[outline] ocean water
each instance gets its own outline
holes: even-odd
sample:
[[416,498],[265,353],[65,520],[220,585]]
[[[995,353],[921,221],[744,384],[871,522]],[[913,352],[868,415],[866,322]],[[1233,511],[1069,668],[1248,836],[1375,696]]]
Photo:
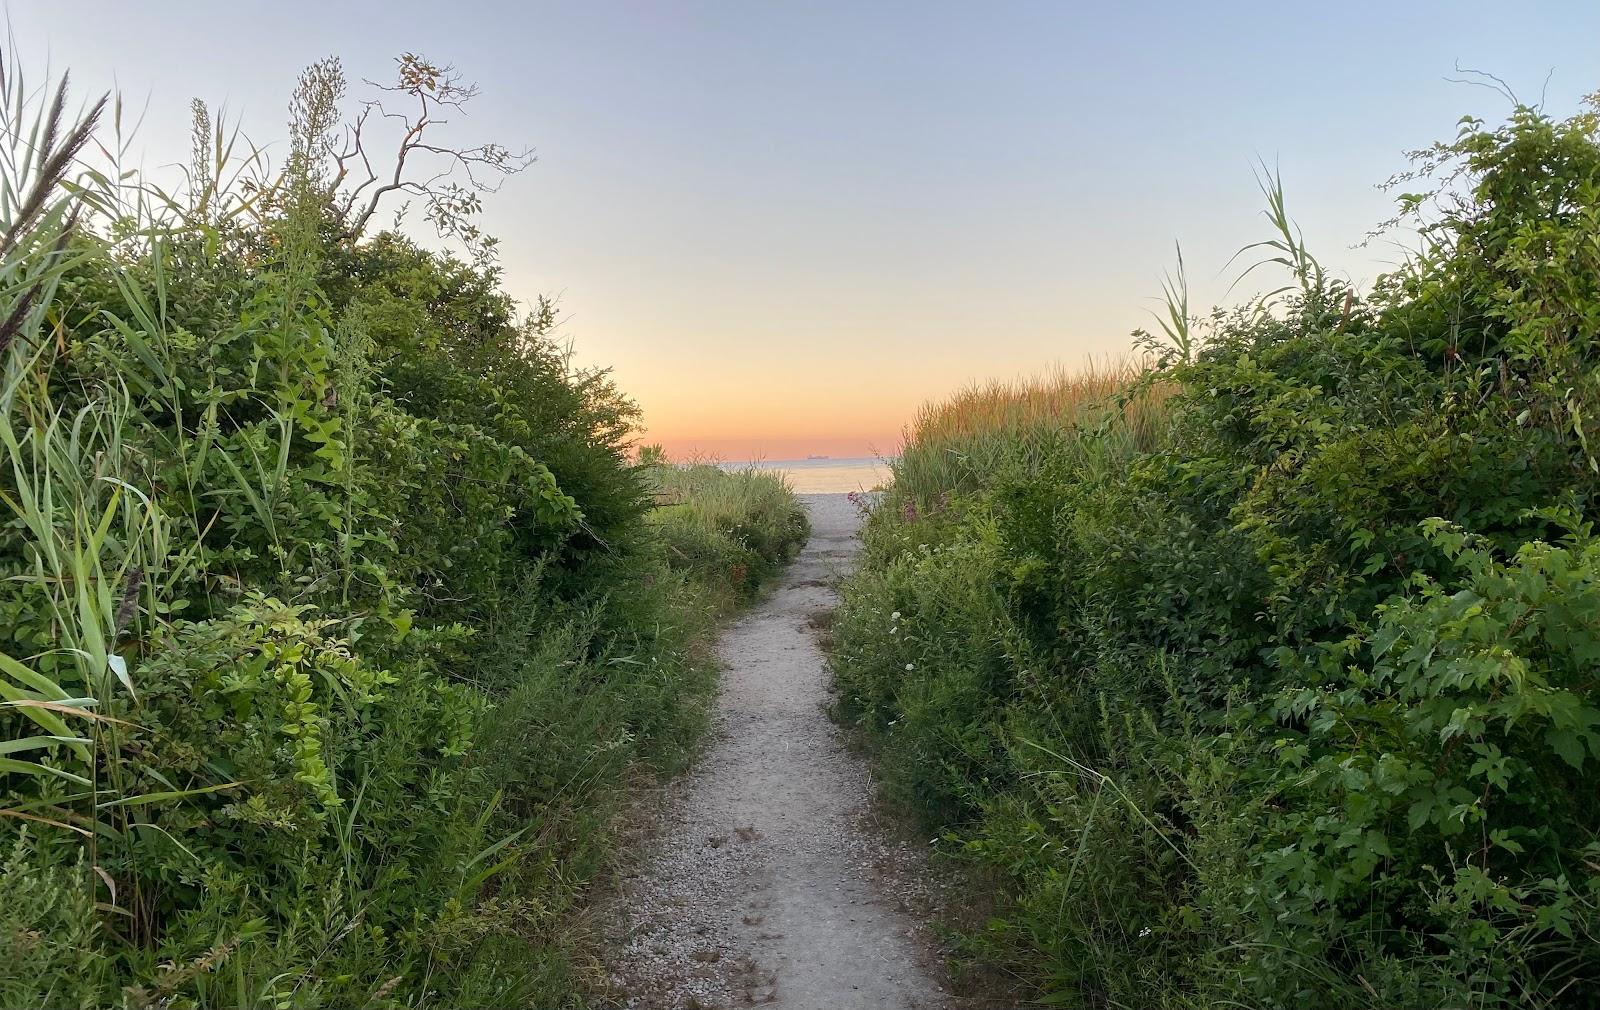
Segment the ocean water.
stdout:
[[870,490],[891,480],[887,462],[877,457],[864,458],[839,458],[792,460],[766,460],[718,463],[722,468],[733,470],[750,468],[781,471],[787,476],[791,486],[797,493],[841,493]]

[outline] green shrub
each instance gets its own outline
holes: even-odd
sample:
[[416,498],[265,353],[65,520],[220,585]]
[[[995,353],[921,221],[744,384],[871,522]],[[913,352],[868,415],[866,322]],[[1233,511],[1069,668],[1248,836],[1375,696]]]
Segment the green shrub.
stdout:
[[1004,605],[994,588],[994,556],[977,543],[907,552],[879,572],[850,581],[837,618],[836,654],[840,659],[838,684],[846,706],[893,743],[887,778],[896,792],[945,821],[959,820],[1002,784],[1009,771],[1002,730],[1003,700],[1012,694],[1014,674],[1002,635]]
[[[636,409],[601,372],[575,372],[552,338],[548,304],[521,319],[491,266],[465,264],[389,234],[367,240],[337,227],[338,203],[305,153],[324,149],[315,135],[296,133],[288,173],[245,195],[212,188],[203,197],[237,213],[202,213],[147,187],[133,207],[105,174],[65,178],[95,125],[64,122],[60,103],[0,74],[0,134],[46,143],[8,160],[0,233],[0,659],[0,1004],[23,1006],[217,1007],[568,1006],[579,998],[591,952],[574,914],[608,854],[608,821],[640,762],[673,768],[692,750],[714,678],[708,644],[714,623],[805,540],[804,511],[782,482],[753,475],[701,475],[679,487],[677,513],[649,515],[652,469],[628,461]],[[294,122],[308,132],[328,116],[301,114],[336,91],[322,63],[305,77]]]
[[[1151,1007],[1588,1007],[1600,998],[1600,810],[1593,772],[1600,755],[1594,509],[1600,474],[1592,449],[1600,352],[1600,114],[1559,122],[1522,108],[1498,129],[1474,121],[1429,156],[1443,195],[1404,197],[1427,237],[1423,253],[1365,297],[1327,276],[1300,245],[1274,191],[1275,248],[1295,273],[1288,298],[1167,328],[1177,342],[1154,373],[1039,414],[1036,391],[972,420],[972,397],[924,413],[890,490],[868,520],[864,568],[846,589],[835,658],[845,713],[870,729],[892,785],[946,834],[950,851],[1007,881],[1004,903],[966,949],[1016,971],[1029,995],[1052,1005]],[[932,465],[952,445],[978,447],[983,467]],[[1129,408],[1154,395],[1159,411]]]

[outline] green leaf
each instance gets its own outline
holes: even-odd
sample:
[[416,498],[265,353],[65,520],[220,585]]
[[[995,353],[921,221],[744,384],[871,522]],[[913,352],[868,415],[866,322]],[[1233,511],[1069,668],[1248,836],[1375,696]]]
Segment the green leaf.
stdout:
[[235,788],[243,783],[235,781],[219,785],[183,790],[162,791],[121,798],[97,804],[97,809],[108,809],[144,806],[154,803],[208,794]]
[[1569,728],[1551,728],[1545,732],[1545,741],[1562,759],[1574,769],[1581,770],[1585,761],[1586,753],[1582,740],[1577,732]]

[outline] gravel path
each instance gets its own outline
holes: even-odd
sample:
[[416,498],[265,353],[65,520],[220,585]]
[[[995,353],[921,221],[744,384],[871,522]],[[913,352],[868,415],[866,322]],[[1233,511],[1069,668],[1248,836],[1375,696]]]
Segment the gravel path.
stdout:
[[861,759],[847,751],[825,712],[828,677],[816,630],[837,603],[830,582],[857,550],[857,512],[843,495],[802,496],[811,514],[813,535],[773,593],[725,631],[717,651],[725,666],[712,745],[693,773],[675,787],[643,861],[618,894],[611,968],[622,1006],[644,1008],[722,1008],[768,1004],[807,1010],[859,1008],[943,1008],[951,1005],[936,978],[940,967],[919,938],[913,909],[927,898],[927,880],[898,870],[917,857],[871,831],[871,781]]

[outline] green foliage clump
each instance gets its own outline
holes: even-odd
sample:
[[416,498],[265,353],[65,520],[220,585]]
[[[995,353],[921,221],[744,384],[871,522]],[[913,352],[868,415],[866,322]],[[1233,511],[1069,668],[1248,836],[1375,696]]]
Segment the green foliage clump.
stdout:
[[[0,846],[0,1003],[9,1006],[241,1007],[568,1006],[588,984],[593,956],[573,914],[605,860],[614,805],[641,761],[670,768],[692,748],[713,674],[706,645],[714,622],[805,539],[804,511],[779,479],[715,472],[678,484],[680,505],[654,509],[657,468],[629,461],[637,410],[601,372],[575,371],[553,340],[550,305],[520,315],[489,263],[466,264],[389,233],[365,240],[345,227],[324,164],[338,68],[321,63],[303,78],[288,173],[238,190],[203,184],[187,197],[93,171],[67,178],[95,123],[72,124],[47,93],[35,129],[21,121],[38,97],[0,70],[0,115],[16,145],[0,163]],[[219,176],[225,147],[196,137]]]
[[647,447],[645,471],[660,505],[651,516],[651,524],[663,538],[671,563],[711,586],[723,586],[734,599],[747,598],[779,565],[791,558],[810,534],[806,513],[795,508],[793,494],[780,474],[750,468],[730,471],[711,464],[667,465],[654,447]]
[[[1594,110],[1561,122],[1522,108],[1499,128],[1465,120],[1457,140],[1426,152],[1419,178],[1440,179],[1437,190],[1401,199],[1425,239],[1422,252],[1365,296],[1326,275],[1298,242],[1270,185],[1282,237],[1269,244],[1295,275],[1287,297],[1167,328],[1180,345],[1146,375],[1027,426],[964,426],[971,400],[927,413],[867,529],[867,566],[848,584],[835,642],[843,711],[871,730],[891,789],[944,829],[947,849],[1008,883],[993,920],[965,934],[969,952],[1009,966],[1045,1004],[1132,1007],[1588,1007],[1600,1000],[1600,710],[1594,696],[1600,649],[1600,542],[1593,529],[1600,472],[1594,449],[1600,382],[1600,119]],[[931,451],[958,456],[969,442],[986,464],[958,472],[927,463]]]

